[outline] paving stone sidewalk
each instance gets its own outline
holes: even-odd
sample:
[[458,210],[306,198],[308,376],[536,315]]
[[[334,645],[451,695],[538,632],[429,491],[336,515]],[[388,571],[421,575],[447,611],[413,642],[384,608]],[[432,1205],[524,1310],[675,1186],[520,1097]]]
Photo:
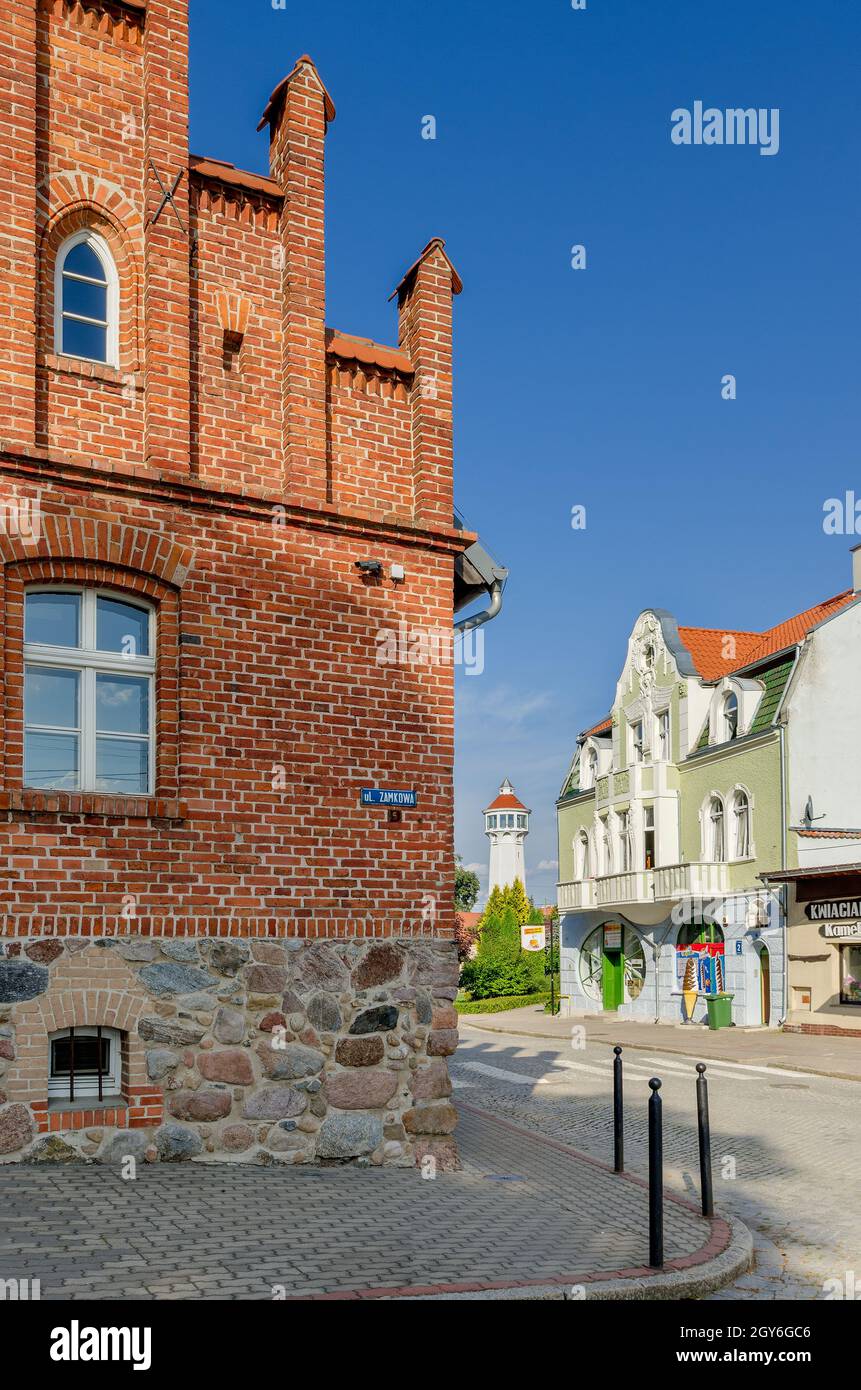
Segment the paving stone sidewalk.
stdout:
[[[270,1299],[278,1285],[286,1297],[391,1297],[491,1291],[528,1286],[583,1284],[597,1291],[601,1280],[647,1276],[647,1193],[641,1182],[617,1175],[559,1143],[534,1135],[464,1106],[458,1131],[464,1171],[423,1180],[418,1170],[207,1165],[141,1166],[134,1181],[124,1181],[117,1169],[94,1166],[0,1166],[0,1279],[40,1279],[42,1299]],[[668,1200],[665,1215],[666,1267],[705,1273],[730,1239],[725,1221],[706,1222],[693,1207]]]
[[643,1023],[605,1014],[551,1017],[540,1008],[531,1006],[485,1015],[462,1015],[460,1026],[490,1032],[567,1042],[575,1025],[586,1028],[587,1040],[687,1055],[694,1052],[704,1060],[729,1061],[785,1068],[861,1082],[861,1038],[806,1034],[784,1033],[775,1029],[749,1029],[733,1028],[710,1030],[707,1026]]

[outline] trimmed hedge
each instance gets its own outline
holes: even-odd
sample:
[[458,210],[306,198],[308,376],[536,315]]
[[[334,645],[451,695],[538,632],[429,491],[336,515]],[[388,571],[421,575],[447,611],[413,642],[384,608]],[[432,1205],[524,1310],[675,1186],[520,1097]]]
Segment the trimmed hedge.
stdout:
[[499,1012],[531,1005],[540,1005],[549,999],[549,993],[542,992],[523,996],[507,996],[474,1000],[455,1000],[455,1008],[459,1014],[478,1014]]

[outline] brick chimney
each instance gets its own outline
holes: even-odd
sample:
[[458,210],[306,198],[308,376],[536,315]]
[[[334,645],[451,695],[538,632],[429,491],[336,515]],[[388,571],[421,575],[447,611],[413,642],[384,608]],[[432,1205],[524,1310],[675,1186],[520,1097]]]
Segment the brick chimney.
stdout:
[[[148,0],[144,36],[144,122],[145,160],[143,172],[146,214],[144,284],[145,364],[145,457],[148,464],[173,472],[188,472],[190,465],[190,346],[189,329],[190,267],[188,145],[188,0]],[[171,190],[178,174],[180,179],[170,201],[162,207],[163,189]]]
[[325,328],[324,150],[327,125],[335,116],[335,108],[311,58],[304,54],[272,94],[257,129],[270,126],[270,172],[285,192],[281,226],[283,414],[283,447],[287,473],[286,485],[292,500],[311,507],[327,503],[330,491],[327,463]]
[[3,404],[0,432],[13,445],[33,446],[35,435],[36,280],[36,0],[5,0],[0,9],[0,59],[6,96],[0,116],[0,205],[3,210],[3,234],[0,255],[0,322],[5,326],[0,338],[0,398]]
[[435,237],[402,279],[396,290],[399,308],[399,343],[412,360],[415,372],[410,398],[412,416],[415,519],[419,524],[452,526],[453,514],[452,319],[452,298],[461,292],[462,283],[445,251],[445,242]]

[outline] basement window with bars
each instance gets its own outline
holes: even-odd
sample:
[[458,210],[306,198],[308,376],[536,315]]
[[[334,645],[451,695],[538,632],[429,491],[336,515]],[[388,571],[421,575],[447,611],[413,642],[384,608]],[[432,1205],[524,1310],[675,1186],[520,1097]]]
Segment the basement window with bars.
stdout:
[[50,1036],[50,1066],[48,1088],[48,1101],[76,1102],[85,1100],[114,1101],[120,1099],[121,1081],[121,1035],[118,1030],[106,1027],[81,1025],[62,1030]]

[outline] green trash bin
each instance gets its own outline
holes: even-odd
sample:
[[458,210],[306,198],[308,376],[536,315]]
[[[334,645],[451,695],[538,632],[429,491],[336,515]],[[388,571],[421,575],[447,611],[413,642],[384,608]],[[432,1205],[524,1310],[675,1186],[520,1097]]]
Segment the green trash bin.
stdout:
[[707,996],[708,1027],[713,1030],[732,1025],[732,1001],[734,997],[733,993],[725,992]]

